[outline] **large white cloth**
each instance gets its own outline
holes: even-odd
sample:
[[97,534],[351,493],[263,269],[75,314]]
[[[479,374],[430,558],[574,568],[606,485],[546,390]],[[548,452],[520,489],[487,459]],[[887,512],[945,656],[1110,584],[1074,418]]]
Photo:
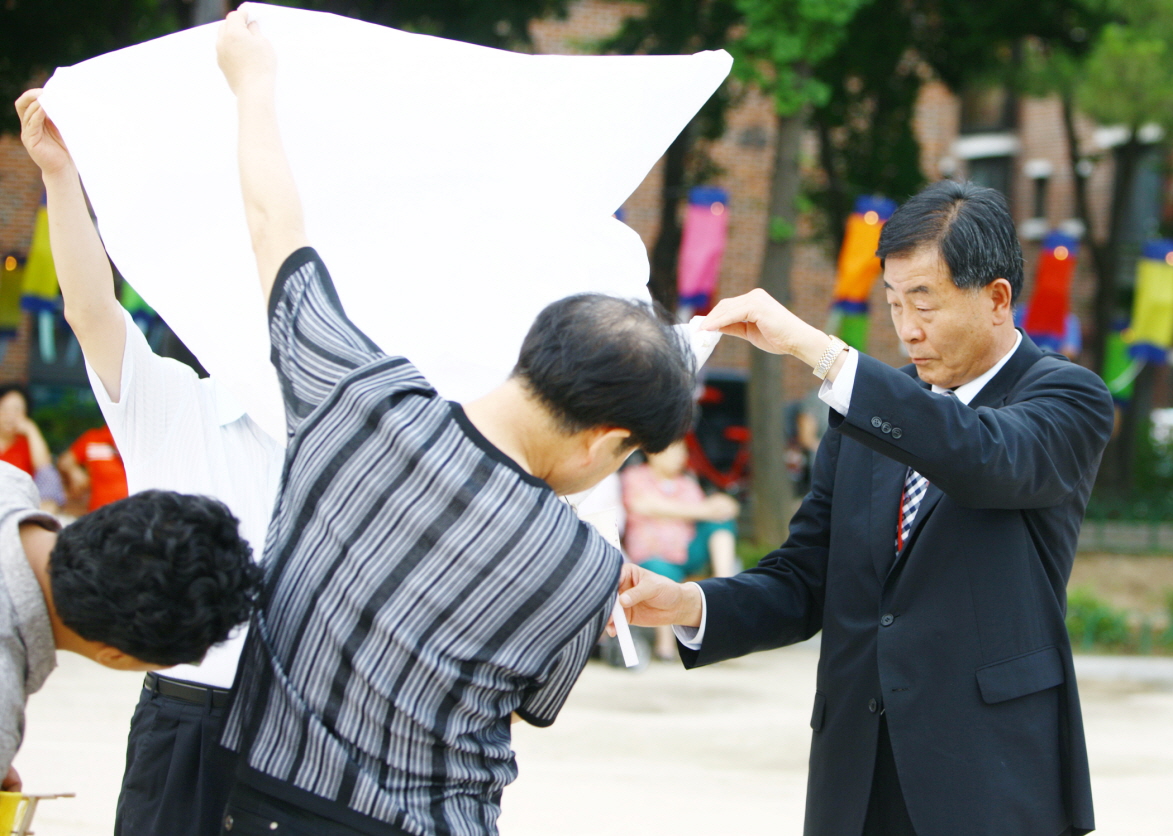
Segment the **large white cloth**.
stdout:
[[[524,55],[415,35],[327,14],[253,4],[253,15],[278,52],[278,108],[282,134],[306,210],[309,237],[329,267],[350,318],[387,352],[408,355],[444,396],[461,401],[483,394],[506,377],[535,313],[554,299],[586,289],[646,298],[647,255],[637,235],[611,216],[727,74],[732,61],[724,51],[687,56],[589,57]],[[275,439],[285,438],[278,388],[269,360],[266,324],[243,212],[237,169],[235,102],[214,60],[215,24],[185,31],[61,69],[48,82],[42,101],[76,160],[111,258],[139,293],[160,313],[211,373]]]

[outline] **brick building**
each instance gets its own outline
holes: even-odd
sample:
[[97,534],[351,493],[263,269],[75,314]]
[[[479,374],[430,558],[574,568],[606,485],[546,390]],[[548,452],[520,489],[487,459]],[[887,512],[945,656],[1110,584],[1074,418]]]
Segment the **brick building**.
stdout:
[[[921,167],[926,178],[967,177],[1006,191],[1023,239],[1027,265],[1025,298],[1029,298],[1039,238],[1046,230],[1071,224],[1074,213],[1073,180],[1058,102],[1050,99],[1016,99],[997,89],[979,91],[964,97],[956,96],[939,83],[929,82],[923,89],[916,111],[915,130],[921,145]],[[729,237],[719,280],[718,296],[739,294],[756,286],[764,249],[775,120],[770,102],[753,91],[746,91],[728,117],[726,134],[708,150],[722,173],[712,183],[729,191]],[[39,176],[15,136],[0,136],[0,253],[27,252],[35,210],[41,191]],[[530,26],[536,52],[568,54],[589,52],[593,44],[615,31],[625,16],[639,12],[640,4],[599,0],[575,0],[566,19],[536,21]],[[792,278],[793,307],[798,315],[819,325],[827,316],[834,276],[835,253],[813,234],[813,223],[801,224]],[[1078,126],[1085,155],[1099,160],[1089,163],[1093,218],[1099,235],[1106,220],[1112,182],[1112,146],[1122,140],[1118,133],[1081,119]],[[656,236],[659,220],[660,165],[655,168],[625,205],[625,218],[650,247]],[[869,352],[890,363],[901,363],[901,352],[887,316],[879,283],[872,293]],[[30,325],[27,318],[0,365],[0,380],[30,381],[29,353]],[[1138,229],[1154,228],[1161,207],[1162,183],[1146,180],[1138,186]],[[710,364],[713,369],[742,374],[748,366],[748,347],[739,341],[724,340]],[[1073,283],[1073,309],[1087,326],[1094,288],[1090,271],[1082,262]],[[805,367],[788,358],[787,397],[800,398],[814,382]],[[804,164],[813,171],[815,148],[813,136],[806,143]]]

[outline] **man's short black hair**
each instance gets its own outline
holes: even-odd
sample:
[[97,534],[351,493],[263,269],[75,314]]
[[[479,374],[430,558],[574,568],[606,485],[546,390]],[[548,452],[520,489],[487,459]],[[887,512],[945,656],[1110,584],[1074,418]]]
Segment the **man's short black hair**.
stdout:
[[975,289],[986,285],[998,278],[1005,278],[1012,288],[1012,302],[1017,300],[1023,284],[1023,257],[1013,221],[1005,198],[999,191],[970,183],[945,180],[929,186],[903,204],[882,227],[877,255],[881,259],[909,256],[925,247],[935,247],[945,261],[955,285],[962,289]]
[[691,348],[670,321],[650,304],[591,292],[565,298],[547,306],[536,318],[524,340],[513,374],[555,416],[564,432],[572,433],[595,427],[615,427],[630,431],[629,444],[652,453],[661,451],[688,431],[692,424],[695,363]]
[[238,532],[238,521],[224,504],[209,497],[150,490],[104,506],[84,516],[62,530],[51,553],[49,567],[53,603],[62,622],[83,638],[112,646],[143,662],[165,665],[199,662],[210,647],[226,639],[234,627],[248,618],[259,587],[261,571],[251,559],[251,548]]

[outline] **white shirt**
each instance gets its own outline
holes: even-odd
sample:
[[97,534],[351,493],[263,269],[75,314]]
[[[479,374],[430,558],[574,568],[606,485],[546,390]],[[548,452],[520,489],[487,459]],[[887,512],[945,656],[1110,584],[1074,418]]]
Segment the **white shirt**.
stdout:
[[[124,460],[130,493],[154,488],[210,496],[224,502],[240,522],[241,534],[252,547],[254,560],[260,560],[280,478],[285,451],[246,414],[229,393],[209,378],[201,379],[188,365],[155,355],[129,314],[125,314],[126,342],[122,364],[121,391],[117,403],[111,400],[95,371],[86,363],[93,392]],[[229,640],[211,649],[199,665],[180,665],[166,670],[164,676],[227,689],[232,685],[246,630],[242,626]]]
[[[834,381],[825,380],[819,390],[819,397],[830,407],[845,417],[849,411],[854,382],[858,368],[859,356],[857,350],[849,348],[844,363]],[[1004,366],[1017,350],[1022,340],[1022,333],[1016,331],[1016,340],[1011,349],[993,366],[983,374],[951,391],[963,403],[968,405],[984,387]],[[700,650],[707,622],[707,604],[702,587],[697,586],[701,593],[702,613],[700,625],[696,628],[674,625],[673,629],[677,637],[684,646],[693,650]],[[937,394],[943,394],[949,390],[932,384],[931,390]]]

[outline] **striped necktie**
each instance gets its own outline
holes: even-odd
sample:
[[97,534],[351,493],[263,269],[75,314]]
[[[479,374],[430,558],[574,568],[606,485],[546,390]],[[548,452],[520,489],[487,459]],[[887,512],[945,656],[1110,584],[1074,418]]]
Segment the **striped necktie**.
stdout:
[[897,554],[899,554],[907,540],[921,502],[926,492],[929,483],[926,478],[910,467],[907,471],[901,501],[901,516],[895,544]]
[[[929,483],[927,479],[909,466],[906,474],[901,502],[901,514],[895,544],[896,553],[899,554],[904,546],[911,531],[917,512],[927,490]],[[943,393],[956,398],[956,392],[949,390]]]

